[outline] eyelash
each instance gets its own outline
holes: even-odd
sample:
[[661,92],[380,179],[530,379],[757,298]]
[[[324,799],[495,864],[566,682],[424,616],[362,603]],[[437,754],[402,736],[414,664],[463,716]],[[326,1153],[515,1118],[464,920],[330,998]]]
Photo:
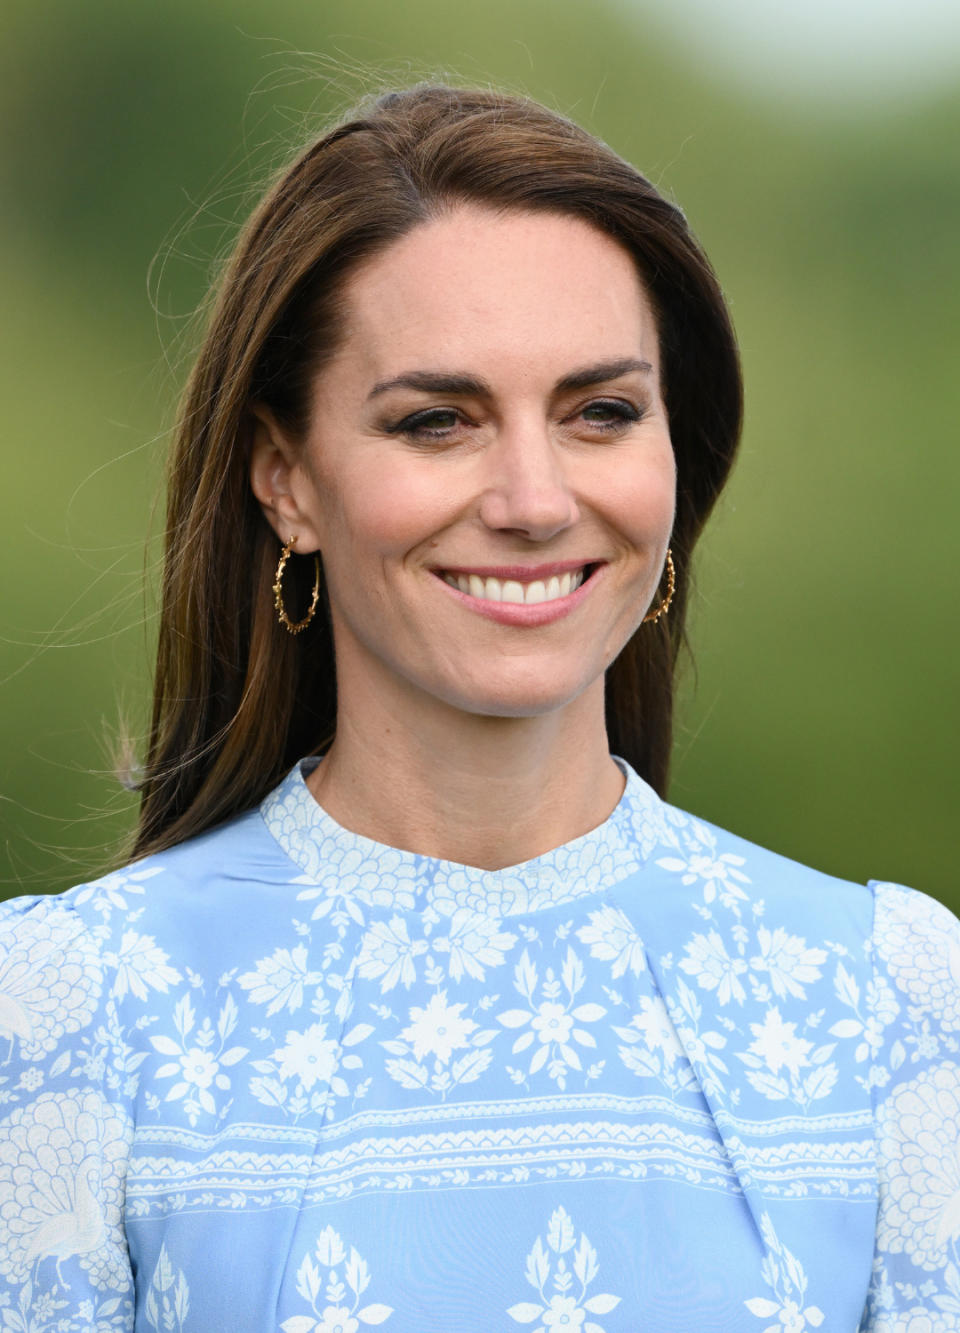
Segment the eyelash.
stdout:
[[613,420],[592,423],[603,430],[614,431],[627,425],[637,423],[644,414],[644,410],[622,399],[601,399],[593,400],[580,409],[581,415],[593,408],[603,408],[613,414]]
[[452,427],[430,430],[428,423],[439,417],[455,417],[459,421],[459,414],[454,408],[429,408],[409,415],[397,423],[386,427],[389,434],[402,435],[414,440],[428,441],[433,440],[443,440],[447,438]]
[[[387,428],[389,434],[405,436],[415,441],[442,441],[449,438],[454,426],[431,429],[429,423],[439,417],[454,417],[462,421],[459,410],[451,408],[427,408],[406,417]],[[582,415],[591,409],[602,408],[612,414],[613,419],[589,422],[592,428],[603,433],[614,434],[641,420],[644,414],[643,410],[622,399],[595,399],[581,407],[576,415]]]

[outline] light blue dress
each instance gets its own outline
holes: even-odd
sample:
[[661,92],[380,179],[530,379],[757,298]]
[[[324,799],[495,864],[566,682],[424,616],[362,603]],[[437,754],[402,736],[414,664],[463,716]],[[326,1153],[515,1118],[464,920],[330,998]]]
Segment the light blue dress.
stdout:
[[269,1333],[431,1333],[801,1333],[806,1329],[947,1333],[960,1327],[960,924],[932,899],[897,886],[842,883],[755,847],[663,803],[634,773],[611,819],[591,833],[524,864],[492,873],[399,851],[345,831],[317,806],[304,782],[307,760],[257,809],[208,834],[55,898],[19,898],[0,907],[0,1330],[4,1333]]

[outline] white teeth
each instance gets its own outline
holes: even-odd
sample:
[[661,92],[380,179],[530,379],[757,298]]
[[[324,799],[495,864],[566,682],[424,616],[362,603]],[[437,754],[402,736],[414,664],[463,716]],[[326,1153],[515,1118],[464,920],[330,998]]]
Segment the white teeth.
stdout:
[[484,598],[487,600],[498,601],[502,601],[502,590],[500,581],[494,578],[487,578],[485,582],[485,587]]
[[537,580],[524,584],[517,580],[502,580],[491,577],[483,578],[475,574],[466,575],[442,574],[444,581],[460,591],[477,599],[528,605],[549,602],[569,595],[581,585],[585,576],[584,568],[576,572],[551,577],[547,580]]

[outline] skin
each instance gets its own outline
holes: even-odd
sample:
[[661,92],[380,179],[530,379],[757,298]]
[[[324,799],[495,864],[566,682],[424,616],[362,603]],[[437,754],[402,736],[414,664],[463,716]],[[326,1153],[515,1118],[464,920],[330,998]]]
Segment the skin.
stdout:
[[[623,792],[623,776],[609,756],[603,714],[604,672],[636,628],[656,595],[674,517],[675,465],[661,388],[655,318],[628,252],[602,232],[570,216],[460,207],[414,230],[359,270],[347,285],[347,332],[339,350],[316,378],[306,438],[289,438],[266,409],[257,409],[250,484],[281,541],[297,536],[297,554],[322,551],[332,614],[338,685],[336,742],[308,782],[317,800],[341,825],[387,844],[488,869],[516,864],[578,837],[606,820]],[[540,624],[498,624],[441,581],[437,570],[539,565],[568,560],[599,565],[565,614]],[[456,390],[383,384],[414,372],[442,372],[479,381]],[[606,365],[601,382],[564,387],[571,374]]]

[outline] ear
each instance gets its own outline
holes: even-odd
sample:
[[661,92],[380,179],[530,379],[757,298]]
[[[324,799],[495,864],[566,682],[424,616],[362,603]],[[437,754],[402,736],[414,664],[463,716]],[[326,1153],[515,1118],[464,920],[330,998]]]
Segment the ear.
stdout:
[[283,545],[296,536],[298,555],[318,550],[321,545],[316,523],[315,506],[310,505],[312,486],[309,476],[300,461],[300,448],[282,428],[269,408],[254,403],[250,409],[253,420],[249,475],[251,488],[266,517]]

